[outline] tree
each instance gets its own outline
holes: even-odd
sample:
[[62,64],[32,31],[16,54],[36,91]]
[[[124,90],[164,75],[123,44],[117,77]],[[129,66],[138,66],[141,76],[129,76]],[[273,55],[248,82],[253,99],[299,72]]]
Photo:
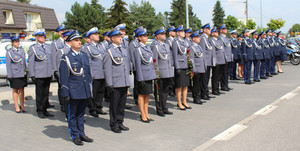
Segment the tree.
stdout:
[[284,26],[285,22],[285,21],[280,18],[278,19],[272,19],[269,21],[271,22],[266,25],[269,27],[269,29],[274,30],[279,29]]
[[142,0],[140,5],[138,5],[135,1],[131,4],[129,6],[130,13],[129,18],[133,23],[134,27],[133,25],[134,28],[141,26],[142,26],[147,29],[147,32],[151,35],[154,33],[157,28],[163,26],[162,20],[157,17],[163,18],[161,17],[163,17],[161,13],[157,16],[154,8],[149,1],[146,1]]
[[288,33],[289,31],[289,33],[294,32],[300,32],[300,24],[294,24],[291,29],[289,29]]
[[[173,0],[171,4],[171,12],[167,15],[169,15],[170,25],[176,26],[180,25],[184,25],[186,28],[186,0]],[[189,24],[191,28],[195,29],[199,29],[201,26],[201,22],[199,18],[193,13],[193,9],[191,5],[188,5],[189,15]]]
[[244,25],[240,20],[239,23],[237,30],[239,34],[240,33],[244,31],[246,27],[245,23]]
[[246,24],[246,28],[250,29],[248,30],[255,29],[256,25],[256,23],[251,19],[249,19]]
[[213,20],[212,18],[215,27],[219,28],[224,22],[225,13],[222,7],[221,8],[221,4],[219,0],[217,0],[217,1],[214,7],[213,14]]
[[102,5],[98,4],[98,0],[91,0],[91,6],[95,8],[98,12],[97,14],[99,15],[95,16],[96,18],[93,19],[97,20],[97,21],[99,25],[97,26],[101,28],[99,29],[103,29],[106,22],[107,16],[104,11],[105,11],[105,9]]
[[224,22],[226,25],[226,26],[228,29],[237,30],[238,26],[239,28],[240,23],[236,17],[229,15],[228,15],[226,19],[225,18]]
[[[109,9],[108,10],[108,15],[106,27],[109,28],[113,28],[117,25],[122,24],[120,23],[125,23],[126,25],[130,25],[131,24],[129,18],[129,12],[126,7],[127,5],[128,7],[127,3],[122,0],[114,0],[113,2],[113,6]],[[132,27],[128,26],[127,28],[131,28]]]
[[16,0],[19,2],[26,3],[28,4],[32,1],[30,0]]

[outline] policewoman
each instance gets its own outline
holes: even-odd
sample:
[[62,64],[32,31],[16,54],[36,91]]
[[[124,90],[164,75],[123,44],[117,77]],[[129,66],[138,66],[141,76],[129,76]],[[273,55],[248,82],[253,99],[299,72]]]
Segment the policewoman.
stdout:
[[151,119],[148,112],[149,97],[153,92],[153,84],[152,80],[156,79],[157,78],[154,67],[153,60],[153,55],[152,51],[149,46],[145,45],[148,39],[148,34],[146,30],[147,29],[142,29],[136,33],[138,38],[139,44],[138,42],[139,46],[134,50],[135,64],[136,73],[138,84],[137,82],[138,90],[138,105],[141,113],[140,117],[142,122],[150,123],[149,122]]
[[107,94],[110,98],[109,112],[110,118],[110,126],[112,131],[116,133],[120,133],[123,131],[127,131],[130,129],[123,125],[124,119],[124,113],[126,104],[127,96],[127,89],[129,86],[129,63],[125,60],[129,57],[127,54],[125,49],[121,46],[122,42],[122,37],[119,28],[115,28],[110,32],[109,36],[112,42],[109,46],[107,50],[104,55],[104,59],[103,60]]
[[[24,102],[24,89],[27,85],[26,69],[27,67],[26,62],[25,53],[22,47],[20,47],[20,43],[19,38],[18,36],[12,36],[11,38],[10,36],[12,47],[6,53],[6,63],[7,79],[9,80],[10,86],[13,90],[13,98],[15,105],[15,109],[16,113],[27,112],[25,111]],[[20,99],[20,106],[18,103]]]
[[268,72],[270,72],[269,77],[272,77],[272,75],[275,75],[275,55],[274,55],[276,47],[275,49],[275,42],[272,37],[273,35],[272,30],[268,29],[266,32],[267,36],[267,38],[266,38],[269,45],[270,49],[269,48],[271,57],[269,60]]
[[86,33],[89,38],[91,41],[83,50],[88,56],[90,64],[91,71],[91,75],[93,80],[93,93],[92,100],[89,101],[93,101],[90,105],[90,114],[95,117],[98,117],[97,113],[98,114],[106,115],[107,113],[102,110],[103,106],[102,104],[104,96],[105,88],[105,83],[103,65],[103,57],[106,50],[105,46],[99,44],[99,36],[98,29],[97,27],[93,27]]
[[51,51],[50,46],[45,43],[46,38],[46,34],[45,29],[38,29],[32,34],[36,37],[37,43],[30,46],[28,53],[28,68],[29,76],[35,84],[36,88],[35,93],[36,91],[36,101],[37,113],[39,118],[52,117],[54,116],[47,111],[47,107],[54,107],[49,104],[49,93],[50,83],[52,78],[53,72],[52,66]]
[[[154,92],[156,108],[157,115],[164,117],[166,113],[167,114],[173,114],[173,113],[169,111],[166,105],[166,104],[168,97],[169,92],[169,88],[171,84],[171,78],[174,77],[174,70],[173,70],[171,57],[172,53],[168,44],[164,43],[166,39],[166,32],[164,28],[165,27],[159,27],[154,33],[154,37],[157,39],[153,42],[153,46],[151,49],[153,53],[153,59],[155,59],[156,60],[157,70],[159,73],[159,78],[157,81],[158,85],[158,89],[154,83]],[[157,95],[159,96],[157,99]]]
[[205,80],[205,72],[206,70],[204,57],[203,53],[204,53],[203,49],[199,46],[200,40],[200,38],[199,31],[194,31],[191,35],[192,43],[190,47],[189,46],[190,53],[190,57],[193,63],[193,70],[194,74],[193,81],[193,87],[192,91],[193,101],[195,104],[202,104],[206,102],[207,101],[201,101],[201,96],[205,94],[205,93],[204,85],[206,84],[204,78]]
[[283,73],[282,68],[281,70],[281,66],[282,62],[287,60],[287,52],[286,43],[284,39],[282,37],[282,33],[280,30],[277,34],[277,40],[279,44],[279,46],[278,46],[280,50],[280,59],[277,64],[277,67],[278,73]]
[[176,34],[177,34],[177,38],[173,40],[172,47],[173,57],[175,68],[175,85],[176,89],[175,89],[177,100],[177,107],[181,110],[191,109],[191,108],[187,103],[187,95],[188,87],[190,84],[190,77],[187,73],[188,69],[187,49],[189,45],[187,41],[184,39],[185,35],[183,25],[179,25],[175,30]]
[[68,123],[69,131],[75,145],[83,145],[82,141],[89,142],[93,142],[93,140],[86,136],[84,130],[84,116],[86,104],[92,93],[92,80],[90,72],[90,65],[88,57],[86,53],[80,51],[81,45],[81,37],[78,31],[74,30],[68,37],[65,41],[70,43],[71,48],[70,51],[62,56],[60,65],[59,69],[60,77],[61,91],[65,101],[69,101],[68,110],[69,108]]
[[242,40],[241,46],[243,58],[245,62],[244,73],[244,78],[245,84],[252,84],[251,79],[250,81],[251,76],[252,62],[253,64],[254,56],[254,50],[252,41],[250,39],[250,33],[248,29],[247,28],[243,31],[244,37],[245,35],[243,42]]

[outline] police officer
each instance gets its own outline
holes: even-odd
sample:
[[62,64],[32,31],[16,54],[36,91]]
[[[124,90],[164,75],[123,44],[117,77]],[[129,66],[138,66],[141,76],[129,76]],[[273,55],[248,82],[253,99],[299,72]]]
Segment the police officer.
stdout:
[[135,63],[134,50],[138,47],[139,43],[137,38],[138,38],[136,33],[143,29],[142,25],[141,27],[136,28],[134,31],[134,40],[132,40],[129,44],[130,61],[130,65],[132,72],[133,70],[134,79],[134,83],[133,94],[134,100],[137,105],[138,102],[138,98],[137,83],[136,74],[135,65],[134,67]]
[[270,51],[270,47],[268,42],[266,38],[266,34],[265,31],[262,31],[260,34],[261,38],[260,40],[260,44],[262,48],[263,54],[263,60],[261,61],[260,78],[263,79],[267,79],[269,75],[270,77],[269,69],[271,56]]
[[[167,32],[169,36],[165,41],[165,43],[169,45],[170,46],[170,50],[172,50],[172,44],[174,39],[176,35],[175,31],[175,27],[173,26],[171,26],[171,27],[167,29]],[[171,80],[169,92],[169,96],[174,97],[175,97],[175,83],[174,79],[175,81],[174,77],[172,78],[171,79]],[[173,54],[170,54],[171,62],[173,70],[175,71],[174,69],[174,65]]]
[[254,51],[254,58],[253,62],[254,70],[254,79],[252,79],[256,82],[260,82],[259,76],[260,72],[260,67],[261,61],[263,58],[263,54],[261,45],[259,44],[258,43],[257,38],[258,40],[258,35],[257,30],[256,30],[251,33],[252,35],[252,40]]
[[245,84],[252,84],[251,79],[250,81],[251,75],[251,73],[252,63],[254,59],[254,50],[252,42],[250,39],[250,32],[247,28],[243,31],[244,39],[241,44],[241,46],[244,62],[245,60],[244,76]]
[[51,50],[49,45],[45,44],[46,36],[46,34],[45,29],[38,29],[32,34],[36,37],[37,43],[30,46],[28,54],[28,66],[29,76],[35,84],[36,88],[36,101],[37,113],[39,118],[51,117],[55,116],[46,111],[49,105],[49,94],[50,82],[52,78],[53,70],[51,63]]
[[224,71],[226,62],[225,55],[224,47],[222,43],[224,42],[218,39],[218,32],[216,28],[213,28],[211,31],[211,36],[212,36],[211,40],[213,51],[214,54],[215,52],[216,60],[216,66],[212,67],[212,93],[213,95],[217,95],[224,94],[224,92],[220,92],[220,86],[222,75],[222,74]]
[[[25,111],[24,102],[24,89],[27,85],[26,69],[27,67],[25,55],[25,53],[22,47],[20,47],[20,43],[19,38],[18,36],[12,36],[11,38],[10,36],[12,47],[7,51],[6,52],[6,57],[5,59],[6,63],[7,79],[9,80],[9,84],[10,86],[13,90],[13,97],[15,105],[15,109],[16,113],[27,112]],[[18,105],[18,100],[20,100],[20,105]]]
[[233,57],[233,61],[230,64],[230,80],[238,80],[236,73],[237,64],[239,60],[239,53],[240,45],[238,44],[237,37],[237,32],[238,31],[234,30],[230,32],[231,34],[231,39],[230,39],[232,50]]
[[284,39],[282,37],[282,33],[280,30],[277,34],[277,40],[280,45],[279,44],[279,48],[281,51],[280,56],[281,54],[280,60],[279,60],[277,65],[278,69],[278,73],[283,73],[282,68],[281,70],[281,66],[282,62],[287,60],[287,54],[286,43]]
[[[169,91],[169,87],[171,83],[171,78],[174,77],[174,71],[172,65],[172,61],[170,55],[172,55],[172,53],[168,44],[164,43],[166,39],[166,32],[164,28],[165,27],[160,27],[154,32],[154,36],[156,40],[156,41],[153,42],[153,46],[151,49],[153,53],[153,57],[156,61],[157,69],[159,72],[159,79],[157,79],[157,82],[159,89],[155,86],[154,88],[154,92],[156,108],[157,115],[164,117],[166,113],[167,114],[172,114],[174,113],[170,112],[166,106],[166,104],[168,97]],[[159,95],[159,98],[157,98],[157,95]]]
[[62,56],[60,65],[59,69],[60,77],[61,91],[65,101],[69,102],[68,110],[69,108],[68,123],[69,131],[75,145],[83,145],[82,141],[89,142],[93,142],[93,140],[85,135],[84,128],[84,115],[85,111],[86,103],[91,96],[92,92],[92,80],[90,72],[90,66],[89,59],[86,53],[80,51],[81,45],[81,37],[78,31],[74,30],[68,37],[66,40],[70,44],[71,48],[68,53]]
[[192,28],[189,28],[185,30],[185,39],[189,45],[189,46],[192,45],[193,42],[190,36],[191,35],[193,31],[192,32]]
[[241,44],[243,40],[243,33],[241,33],[237,36],[238,40],[239,47],[238,56],[239,54],[238,68],[238,77],[243,78],[244,78],[244,60],[242,55],[242,51]]
[[274,42],[272,37],[273,33],[272,35],[272,30],[268,29],[266,32],[267,36],[267,38],[266,38],[270,47],[270,53],[271,57],[269,61],[269,64],[268,69],[267,69],[270,74],[267,76],[272,77],[272,75],[275,75],[275,54],[274,56],[275,48],[275,42]]
[[200,37],[203,33],[203,29],[200,29],[199,31],[199,35]]
[[81,49],[83,49],[88,45],[90,45],[88,44],[92,41],[91,40],[87,35],[87,33],[84,33],[83,36],[85,43]]
[[279,72],[279,63],[282,64],[280,63],[281,57],[281,50],[280,46],[281,46],[279,42],[278,43],[277,34],[276,30],[274,30],[272,31],[273,35],[272,38],[275,44],[274,49],[275,47],[274,52],[274,56],[275,60],[273,64],[274,71],[274,75],[277,75]]
[[193,70],[194,74],[193,81],[192,95],[194,100],[192,101],[196,104],[202,104],[206,102],[207,101],[201,101],[201,98],[202,94],[206,93],[204,89],[204,85],[206,84],[204,79],[205,77],[205,70],[206,70],[204,57],[204,53],[202,49],[199,45],[200,39],[199,31],[195,31],[190,35],[192,39],[192,45],[188,48],[190,51],[190,57],[193,63]]
[[219,29],[220,33],[219,40],[222,44],[224,49],[225,56],[225,60],[226,62],[224,66],[224,70],[222,74],[221,81],[221,90],[226,91],[232,90],[232,88],[230,88],[228,84],[229,84],[228,80],[229,80],[230,69],[229,67],[230,65],[233,61],[233,56],[231,46],[230,40],[226,37],[227,33],[227,28],[225,24],[223,24]]
[[99,44],[99,37],[98,28],[96,27],[92,27],[86,34],[86,35],[91,41],[83,50],[88,56],[90,64],[91,71],[91,75],[93,80],[93,90],[92,103],[90,103],[90,115],[95,116],[93,117],[98,117],[97,113],[98,114],[106,115],[107,113],[102,110],[103,106],[102,104],[104,96],[105,88],[105,80],[103,66],[103,58],[105,51],[105,46]]
[[201,98],[205,100],[211,100],[209,99],[214,97],[212,96],[210,96],[209,93],[208,85],[209,83],[211,68],[213,65],[214,67],[216,62],[215,58],[215,54],[213,52],[213,48],[210,41],[209,37],[211,33],[211,28],[209,23],[204,25],[201,28],[203,29],[203,33],[200,37],[200,39],[201,39],[199,44],[202,49],[204,52],[204,57],[206,68],[205,77],[204,79],[206,84],[204,86],[204,91],[207,93],[203,94],[200,95],[202,95]]
[[108,35],[110,32],[110,30],[106,31],[102,34],[102,35],[104,39],[101,43],[102,46],[103,44],[106,49],[107,49],[109,45],[110,41],[111,43],[110,39]]
[[110,32],[109,36],[112,42],[105,53],[104,58],[104,69],[107,92],[110,97],[109,116],[110,114],[110,126],[112,131],[116,133],[121,133],[121,131],[127,131],[130,129],[123,125],[124,119],[124,112],[126,103],[127,95],[126,93],[129,86],[129,63],[125,60],[129,57],[124,47],[121,47],[122,41],[122,37],[119,28],[115,28]]

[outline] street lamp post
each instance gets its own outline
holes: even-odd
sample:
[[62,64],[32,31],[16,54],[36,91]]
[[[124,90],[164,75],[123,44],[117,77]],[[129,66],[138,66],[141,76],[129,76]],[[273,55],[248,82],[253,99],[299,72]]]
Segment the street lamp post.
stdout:
[[189,21],[188,8],[188,0],[186,0],[186,27],[189,28]]

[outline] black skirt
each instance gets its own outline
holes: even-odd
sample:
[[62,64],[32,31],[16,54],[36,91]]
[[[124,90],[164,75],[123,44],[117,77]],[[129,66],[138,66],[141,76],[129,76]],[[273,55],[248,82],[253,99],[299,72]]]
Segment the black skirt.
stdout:
[[190,77],[187,73],[188,69],[176,69],[175,74],[175,87],[177,88],[186,87],[190,85]]
[[11,78],[13,79],[9,80],[10,84],[10,87],[13,88],[17,89],[26,87],[27,85],[27,78],[25,77],[21,78]]
[[144,87],[141,83],[143,82],[139,82],[137,83],[138,89],[137,88],[138,94],[145,95],[152,94],[153,92],[152,80],[148,80],[150,81],[144,81],[145,83]]

